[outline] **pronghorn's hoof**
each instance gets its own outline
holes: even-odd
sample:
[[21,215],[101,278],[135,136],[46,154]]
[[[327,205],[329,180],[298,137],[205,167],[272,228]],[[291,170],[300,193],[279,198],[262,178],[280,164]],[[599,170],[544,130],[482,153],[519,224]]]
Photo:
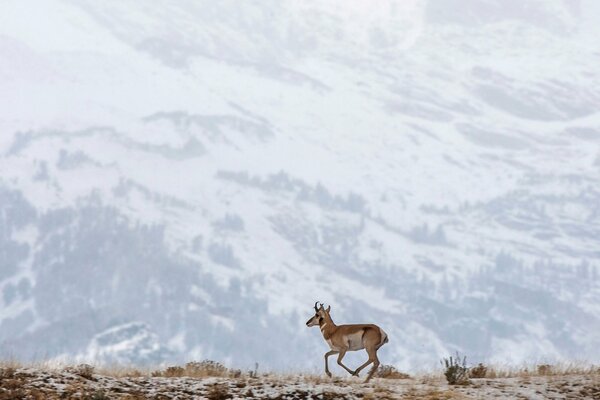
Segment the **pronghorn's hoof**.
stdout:
[[359,373],[356,371],[355,370],[352,374],[352,376],[357,377],[359,377]]
[[330,379],[332,376],[332,374],[328,371],[327,370],[326,374]]

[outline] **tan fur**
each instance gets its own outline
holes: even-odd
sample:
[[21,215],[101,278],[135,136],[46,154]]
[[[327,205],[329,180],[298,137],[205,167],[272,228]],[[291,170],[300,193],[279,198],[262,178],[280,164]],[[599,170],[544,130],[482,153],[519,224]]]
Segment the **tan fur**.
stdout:
[[[331,378],[331,374],[328,368],[328,356],[338,354],[338,358],[337,363],[353,376],[358,376],[359,372],[373,362],[373,367],[369,372],[366,382],[368,382],[380,364],[377,355],[377,350],[388,341],[387,334],[380,328],[376,325],[372,324],[335,325],[330,315],[330,306],[325,310],[322,304],[319,308],[315,307],[315,315],[307,321],[307,327],[319,325],[324,338],[331,350],[325,354],[325,372]],[[370,359],[354,371],[351,370],[342,363],[342,359],[347,351],[356,351],[365,349]]]

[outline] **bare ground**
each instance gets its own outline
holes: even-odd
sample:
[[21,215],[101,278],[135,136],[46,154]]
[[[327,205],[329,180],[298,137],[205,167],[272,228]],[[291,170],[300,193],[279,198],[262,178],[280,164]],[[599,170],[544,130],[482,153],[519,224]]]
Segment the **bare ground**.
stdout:
[[448,386],[441,376],[427,376],[403,379],[388,379],[376,378],[367,384],[357,378],[328,378],[310,375],[262,375],[257,377],[241,376],[236,378],[228,377],[162,377],[140,376],[134,377],[92,373],[83,375],[72,369],[50,369],[22,367],[18,368],[4,368],[0,370],[0,400],[11,399],[84,399],[93,400],[116,399],[207,399],[211,400],[232,399],[364,399],[548,399],[600,399],[600,373],[539,376],[528,376],[488,379],[472,379],[469,384],[461,386]]

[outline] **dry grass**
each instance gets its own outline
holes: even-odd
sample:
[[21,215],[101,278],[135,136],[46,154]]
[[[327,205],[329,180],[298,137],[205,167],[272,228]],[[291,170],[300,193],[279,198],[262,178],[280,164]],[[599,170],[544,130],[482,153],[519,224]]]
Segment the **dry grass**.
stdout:
[[29,368],[44,371],[67,371],[91,380],[93,374],[118,378],[131,377],[190,377],[194,378],[217,377],[222,377],[233,378],[242,376],[241,370],[229,369],[217,362],[209,360],[205,360],[200,362],[190,362],[183,366],[170,366],[163,368],[148,366],[144,367],[117,365],[110,365],[94,366],[87,364],[74,364],[52,361],[45,361],[31,362],[25,364],[15,360],[5,360],[0,362],[0,370],[10,369]]
[[482,379],[473,378],[472,385],[449,387],[441,370],[417,374],[408,379],[394,368],[381,369],[382,376],[377,377],[366,385],[363,379],[341,375],[331,379],[322,374],[289,374],[263,373],[257,376],[248,373],[237,375],[236,371],[229,370],[216,363],[193,363],[159,369],[120,367],[65,366],[52,363],[38,363],[36,367],[11,361],[0,364],[0,400],[17,399],[68,399],[72,398],[92,400],[116,399],[137,400],[148,398],[178,398],[182,399],[201,398],[220,400],[235,398],[247,398],[279,400],[300,399],[316,399],[389,400],[393,399],[456,400],[478,398],[520,398],[534,392],[543,395],[556,392],[571,396],[577,394],[580,398],[593,399],[600,398],[600,368],[586,363],[567,363],[554,365],[540,364],[518,367],[485,366],[479,372],[486,377]]
[[600,367],[595,365],[583,362],[569,362],[571,363],[543,364],[535,364],[523,365],[518,367],[512,366],[485,366],[486,370],[484,376],[478,377],[491,379],[504,378],[523,378],[545,376],[558,376],[581,375],[600,375]]
[[[551,364],[542,363],[524,364],[519,366],[490,364],[491,365],[479,364],[471,368],[469,372],[476,371],[475,376],[471,374],[470,378],[502,379],[507,378],[525,378],[547,376],[567,376],[574,375],[597,376],[600,380],[600,366],[584,362],[566,362],[562,363]],[[445,380],[443,370],[438,369],[430,371],[421,371],[412,375],[413,379],[429,384]]]
[[6,359],[4,360],[0,360],[0,369],[13,368],[13,369],[26,368],[30,368],[34,369],[47,371],[52,370],[56,370],[65,368],[68,364],[54,361],[46,360],[31,362],[24,363],[15,359]]
[[[0,361],[0,375],[6,371],[27,368],[44,371],[70,371],[89,378],[94,374],[118,378],[131,377],[190,377],[194,378],[217,377],[229,378],[250,377],[239,370],[229,369],[214,361],[191,362],[183,366],[171,366],[164,368],[115,365],[91,366],[84,364],[71,365],[53,361],[42,361],[25,364],[15,360]],[[471,378],[522,378],[544,376],[593,375],[600,375],[600,366],[584,362],[566,362],[549,365],[545,363],[535,364],[524,364],[519,366],[486,364],[480,364],[469,370],[478,372]],[[394,367],[385,365],[378,370],[375,377],[391,379],[414,379],[430,383],[437,382],[444,379],[442,369],[416,373],[411,376],[398,370]],[[338,377],[329,378],[323,374],[319,373],[264,373],[259,376],[283,381],[300,380],[318,384],[344,381]]]
[[209,360],[205,360],[200,362],[190,362],[183,366],[168,366],[163,368],[153,367],[141,367],[117,365],[100,366],[96,370],[99,375],[108,376],[118,378],[160,377],[172,378],[177,377],[202,378],[212,377],[237,378],[243,375],[240,370],[232,369],[228,369],[219,363]]
[[10,359],[8,360],[0,361],[0,369],[10,369],[10,368],[14,369],[21,368],[22,366],[22,364],[15,360]]
[[205,360],[200,362],[188,362],[184,367],[178,366],[170,366],[163,370],[152,371],[151,376],[156,377],[184,377],[199,378],[214,377],[239,378],[242,374],[240,370],[229,369],[217,362],[209,360]]
[[117,365],[110,366],[101,366],[96,368],[97,373],[100,375],[113,377],[118,378],[132,378],[147,377],[151,377],[156,368],[144,367],[140,367]]

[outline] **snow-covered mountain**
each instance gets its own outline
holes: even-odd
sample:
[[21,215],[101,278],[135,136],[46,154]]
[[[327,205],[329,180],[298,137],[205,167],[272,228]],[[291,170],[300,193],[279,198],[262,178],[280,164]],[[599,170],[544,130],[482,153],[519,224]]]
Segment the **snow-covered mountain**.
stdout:
[[0,354],[26,359],[77,358],[111,362],[158,363],[210,358],[243,368],[258,363],[269,368],[320,368],[325,347],[318,331],[305,328],[315,300],[331,303],[335,322],[377,322],[389,333],[390,341],[379,354],[383,362],[414,370],[435,365],[441,357],[458,349],[474,361],[600,360],[600,116],[600,7],[596,1],[484,0],[438,1],[400,0],[260,1],[162,0],[144,4],[131,0],[6,0],[0,6]]

